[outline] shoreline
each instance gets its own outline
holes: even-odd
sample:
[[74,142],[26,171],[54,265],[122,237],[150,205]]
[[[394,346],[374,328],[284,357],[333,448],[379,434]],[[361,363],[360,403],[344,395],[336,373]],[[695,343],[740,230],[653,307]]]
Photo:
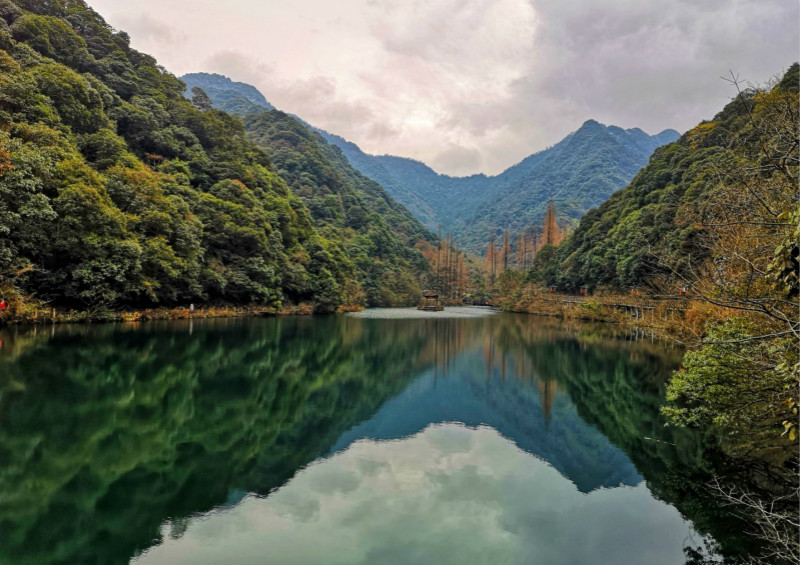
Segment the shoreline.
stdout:
[[[37,325],[118,323],[139,323],[160,320],[252,317],[267,317],[305,315],[328,315],[314,312],[314,304],[301,303],[297,305],[290,305],[279,308],[263,306],[205,306],[192,309],[188,307],[108,310],[58,310],[54,308],[30,308],[22,314],[6,312],[0,315],[0,328],[16,326]],[[342,306],[336,311],[342,313],[362,311],[362,306]]]
[[504,312],[523,313],[549,317],[613,324],[653,331],[664,337],[687,345],[686,340],[697,341],[702,334],[704,324],[711,314],[707,308],[701,308],[700,302],[685,298],[657,298],[640,295],[610,294],[601,294],[589,296],[578,296],[566,294],[529,291],[522,295],[497,301]]

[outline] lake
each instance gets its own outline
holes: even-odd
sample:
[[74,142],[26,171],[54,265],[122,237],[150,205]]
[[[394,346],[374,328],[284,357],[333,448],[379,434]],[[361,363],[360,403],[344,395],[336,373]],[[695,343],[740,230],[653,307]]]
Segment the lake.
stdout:
[[667,426],[659,411],[667,378],[678,367],[683,353],[644,333],[523,315],[466,309],[448,316],[399,319],[389,311],[351,316],[226,319],[8,329],[0,333],[0,563],[172,564],[176,563],[363,564],[684,564],[684,548],[718,542],[727,554],[742,551],[741,524],[709,496],[704,485],[724,463],[715,436]]

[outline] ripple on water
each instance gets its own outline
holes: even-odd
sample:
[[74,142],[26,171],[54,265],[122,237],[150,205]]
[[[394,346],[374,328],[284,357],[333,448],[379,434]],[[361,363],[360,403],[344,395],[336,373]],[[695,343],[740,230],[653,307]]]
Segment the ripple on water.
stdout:
[[454,307],[445,307],[443,311],[436,312],[419,310],[415,307],[395,308],[377,308],[369,309],[359,312],[351,312],[346,315],[357,318],[380,319],[430,319],[453,318],[474,318],[491,316],[499,313],[499,310],[491,307],[471,306],[456,306]]

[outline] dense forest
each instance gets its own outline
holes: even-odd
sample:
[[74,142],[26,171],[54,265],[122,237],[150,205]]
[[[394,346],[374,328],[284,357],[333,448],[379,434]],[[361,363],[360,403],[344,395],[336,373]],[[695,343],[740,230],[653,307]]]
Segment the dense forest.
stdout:
[[[420,253],[406,247],[415,236],[433,238],[418,226],[411,227],[402,242],[391,235],[384,261],[367,275],[352,247],[373,243],[341,237],[308,210],[315,198],[301,199],[282,179],[269,155],[249,141],[240,121],[209,106],[201,95],[193,103],[184,97],[185,84],[159,66],[153,58],[130,48],[127,34],[114,30],[83,2],[1,1],[0,6],[0,243],[0,292],[10,305],[12,314],[37,301],[80,309],[215,302],[274,305],[310,301],[318,312],[331,311],[342,305],[408,302],[418,290],[416,277],[427,269]],[[365,223],[376,220],[374,213],[359,219]],[[369,290],[379,285],[385,293]]]
[[355,266],[369,305],[387,305],[412,304],[419,299],[419,281],[428,264],[414,244],[427,249],[436,238],[401,205],[394,201],[380,186],[351,167],[338,148],[325,142],[321,137],[287,114],[273,111],[247,116],[244,121],[248,137],[258,146],[269,152],[279,174],[306,204],[320,233],[330,240],[339,242]]
[[[559,290],[574,292],[581,288],[606,287],[626,292],[632,287],[658,287],[663,281],[685,284],[700,283],[703,274],[719,278],[723,266],[715,274],[702,272],[710,259],[720,265],[735,262],[730,256],[743,252],[737,239],[750,239],[749,264],[759,255],[763,263],[755,273],[775,284],[790,297],[797,296],[797,279],[791,273],[797,258],[795,231],[797,167],[797,113],[793,107],[798,95],[798,64],[792,66],[779,82],[769,87],[744,89],[716,116],[685,133],[678,141],[657,149],[649,164],[634,178],[630,185],[584,216],[572,234],[538,260],[528,279],[556,286]],[[733,281],[739,273],[730,272]]]
[[241,83],[235,83],[219,75],[195,73],[181,77],[187,83],[187,96],[193,96],[192,90],[199,88],[216,108],[241,116],[249,139],[269,154],[278,174],[305,203],[319,232],[328,239],[340,243],[349,259],[355,266],[369,305],[412,304],[419,296],[418,280],[427,267],[423,257],[413,246],[427,248],[436,238],[401,205],[391,198],[382,187],[353,168],[338,148],[328,143],[318,134],[294,117],[276,110],[264,111],[272,107],[255,88]]
[[[779,124],[774,112],[784,112],[778,105],[790,103],[792,94],[797,92],[797,69],[795,65],[772,90],[749,89],[744,91],[710,121],[704,122],[686,133],[676,142],[658,149],[648,165],[636,177],[630,185],[584,216],[572,237],[565,241],[558,252],[559,272],[550,282],[570,290],[585,286],[612,285],[624,289],[656,277],[673,273],[689,274],[689,270],[709,257],[711,251],[704,238],[716,225],[711,220],[716,208],[730,204],[729,217],[741,211],[728,197],[744,199],[748,192],[745,181],[761,183],[760,192],[751,197],[766,207],[767,213],[787,209],[794,196],[797,163],[791,147],[792,139],[776,140],[777,136],[786,137],[787,131],[768,131],[768,127],[789,130],[796,121],[796,115],[780,115],[787,123]],[[762,145],[779,142],[789,145],[778,148]],[[748,165],[755,166],[747,179],[740,177],[748,171]]]

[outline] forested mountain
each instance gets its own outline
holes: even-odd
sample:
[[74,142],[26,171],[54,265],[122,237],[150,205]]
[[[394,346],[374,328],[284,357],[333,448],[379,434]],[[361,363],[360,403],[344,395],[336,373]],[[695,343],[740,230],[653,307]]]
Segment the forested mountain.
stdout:
[[[308,206],[315,224],[324,236],[343,245],[345,252],[355,265],[369,304],[397,304],[414,302],[419,296],[418,275],[426,269],[422,256],[411,247],[435,238],[412,214],[396,201],[377,183],[355,170],[338,148],[328,143],[299,119],[274,109],[263,99],[251,95],[253,87],[213,74],[195,73],[181,77],[187,84],[186,96],[192,96],[192,88],[201,88],[216,108],[228,110],[242,116],[249,139],[269,154],[279,175]],[[241,102],[247,94],[251,101],[246,104]]]
[[235,82],[224,76],[212,73],[191,73],[180,77],[186,84],[190,94],[193,87],[200,87],[213,102],[216,108],[233,114],[240,115],[275,109],[256,88],[248,84],[240,82]]
[[[267,154],[248,140],[240,120],[184,98],[185,84],[161,68],[154,59],[131,48],[127,34],[115,31],[83,1],[41,2],[33,0],[0,0],[0,293],[16,308],[28,297],[74,308],[132,305],[167,305],[209,301],[277,305],[284,301],[315,303],[317,311],[328,311],[364,296],[363,284],[392,286],[391,277],[402,278],[405,290],[414,286],[412,270],[425,267],[417,251],[395,248],[399,261],[386,260],[387,280],[367,281],[344,249],[344,240],[320,224],[334,240],[321,235],[308,208],[281,178]],[[241,100],[265,102],[251,92]]]
[[483,251],[490,234],[505,229],[515,232],[541,225],[548,199],[553,197],[561,222],[578,218],[589,209],[601,203],[616,190],[625,186],[646,163],[655,148],[676,139],[679,134],[672,129],[651,137],[639,129],[625,130],[590,120],[555,146],[530,156],[496,176],[475,175],[461,178],[438,174],[424,164],[400,157],[366,155],[356,146],[329,134],[325,137],[340,147],[351,162],[367,175],[379,182],[429,226],[440,222],[446,231],[451,231],[458,241],[474,252]]
[[[782,107],[796,102],[798,87],[798,67],[796,63],[771,90],[746,89],[711,120],[703,122],[680,137],[678,141],[657,149],[649,163],[629,185],[583,217],[574,233],[562,243],[553,259],[559,264],[548,282],[573,290],[581,286],[610,285],[623,288],[649,281],[655,277],[673,275],[686,276],[709,256],[712,250],[708,238],[723,226],[747,225],[745,218],[763,206],[774,219],[755,222],[774,227],[784,225],[776,218],[796,197],[797,164],[796,127],[797,115]],[[763,249],[768,256],[775,252],[773,242]],[[748,236],[753,242],[764,235],[753,232]]]
[[656,135],[650,136],[638,128],[625,130],[615,126],[605,126],[593,120],[588,120],[576,131],[551,148],[530,156],[497,176],[487,179],[486,190],[491,196],[479,204],[470,217],[459,219],[458,231],[468,243],[478,245],[485,243],[486,233],[504,228],[515,234],[533,225],[541,225],[548,199],[552,198],[556,205],[557,216],[563,219],[578,219],[588,210],[602,203],[615,191],[625,186],[644,165],[657,147],[675,140],[679,134],[673,130],[666,130]]
[[[482,254],[491,233],[506,229],[516,232],[541,224],[547,202],[552,196],[562,223],[579,218],[589,209],[600,204],[615,191],[625,186],[646,163],[655,148],[679,138],[679,134],[671,129],[652,136],[639,129],[626,130],[589,120],[579,129],[554,146],[528,157],[499,175],[491,177],[481,174],[468,177],[452,177],[439,174],[423,163],[408,158],[367,155],[355,144],[321,129],[312,128],[331,144],[339,148],[353,167],[385,188],[388,193],[432,230],[441,224],[444,231],[452,233],[456,241],[472,252]],[[216,107],[232,110],[241,115],[272,107],[265,100],[250,105],[240,104],[233,108],[228,101],[244,97],[254,87],[211,74],[195,73],[182,77],[189,87],[198,86],[209,93]]]
[[[438,229],[439,217],[437,213],[426,200],[419,196],[415,190],[395,178],[387,166],[382,163],[380,158],[365,153],[355,144],[341,137],[317,128],[311,128],[315,130],[329,143],[339,148],[350,164],[356,169],[369,178],[379,183],[390,194],[426,226],[431,229]],[[396,158],[412,167],[418,168],[421,174],[435,177],[439,175],[422,163],[408,159]],[[458,207],[458,202],[452,204]],[[391,156],[385,159],[393,159]]]
[[352,168],[339,149],[329,144],[293,117],[278,111],[247,115],[243,120],[250,140],[269,153],[280,175],[307,205],[316,225],[324,236],[342,245],[348,257],[355,265],[370,305],[409,304],[419,299],[418,275],[427,269],[423,257],[413,246],[434,242],[434,236],[401,205],[391,198],[381,186]]

